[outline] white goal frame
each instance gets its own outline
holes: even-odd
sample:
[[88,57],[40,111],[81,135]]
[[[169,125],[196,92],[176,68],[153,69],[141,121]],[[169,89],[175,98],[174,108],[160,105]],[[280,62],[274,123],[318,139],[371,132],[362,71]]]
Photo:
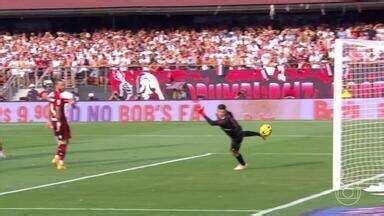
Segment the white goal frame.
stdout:
[[364,182],[379,178],[384,177],[384,173],[364,179],[358,181],[347,185],[343,185],[342,178],[342,139],[342,106],[343,100],[342,96],[343,86],[343,49],[345,44],[358,45],[369,47],[373,47],[380,50],[384,50],[384,41],[355,40],[349,39],[337,39],[335,43],[335,50],[334,54],[335,58],[334,63],[334,80],[333,85],[334,89],[333,96],[334,94],[333,103],[333,168],[333,180],[332,184],[333,190],[338,190],[364,183]]

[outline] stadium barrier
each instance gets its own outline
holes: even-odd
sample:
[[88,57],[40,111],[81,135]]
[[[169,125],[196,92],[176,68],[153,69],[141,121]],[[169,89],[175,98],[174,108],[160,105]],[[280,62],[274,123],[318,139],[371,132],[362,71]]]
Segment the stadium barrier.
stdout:
[[[239,91],[244,91],[246,99],[283,99],[290,91],[297,98],[305,99],[316,98],[332,98],[332,72],[325,67],[319,70],[286,68],[283,77],[277,69],[272,70],[270,74],[261,69],[223,69],[222,71],[213,69],[205,70],[200,70],[182,69],[149,71],[149,73],[142,73],[142,70],[131,70],[127,71],[109,70],[108,77],[111,92],[117,92],[121,93],[123,91],[121,87],[122,83],[128,83],[138,89],[142,89],[145,95],[151,93],[150,86],[159,86],[157,93],[167,99],[172,99],[172,87],[170,90],[170,85],[176,82],[185,83],[184,89],[188,92],[188,99],[195,100],[201,98],[215,100],[225,100],[234,99]],[[146,88],[148,92],[144,91]]]
[[[195,111],[197,106],[202,105],[209,116],[214,117],[214,113],[218,104],[225,103],[239,120],[328,120],[332,119],[333,105],[332,99],[309,99],[291,100],[287,99],[285,100],[217,100],[195,101],[115,101],[79,102],[73,107],[68,106],[66,109],[68,120],[72,122],[117,122],[156,121],[196,121],[203,120]],[[48,104],[45,102],[7,102],[5,103],[0,103],[0,122],[5,123],[10,123],[45,122],[47,118]],[[369,99],[351,99],[347,104],[343,113],[351,118],[360,118],[367,115],[361,111],[361,106],[377,107],[376,112],[371,114],[366,118],[377,118],[384,119],[384,99]]]

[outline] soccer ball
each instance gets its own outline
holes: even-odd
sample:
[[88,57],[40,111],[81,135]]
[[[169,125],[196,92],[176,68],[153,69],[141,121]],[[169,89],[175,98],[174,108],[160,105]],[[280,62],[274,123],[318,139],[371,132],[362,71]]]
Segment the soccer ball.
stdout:
[[269,124],[264,124],[260,127],[259,131],[262,136],[267,137],[271,135],[272,131],[272,126]]

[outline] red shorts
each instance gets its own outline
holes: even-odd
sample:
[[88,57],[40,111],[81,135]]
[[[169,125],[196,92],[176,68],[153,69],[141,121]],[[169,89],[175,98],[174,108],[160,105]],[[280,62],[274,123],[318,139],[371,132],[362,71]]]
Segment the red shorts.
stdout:
[[57,122],[52,122],[52,123],[54,134],[58,139],[59,140],[69,140],[71,137],[71,132],[68,123],[62,123],[58,131],[57,128]]

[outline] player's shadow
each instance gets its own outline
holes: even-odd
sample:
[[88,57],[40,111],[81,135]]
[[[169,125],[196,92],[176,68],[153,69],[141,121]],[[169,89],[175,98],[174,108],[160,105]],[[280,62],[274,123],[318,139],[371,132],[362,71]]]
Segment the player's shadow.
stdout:
[[6,158],[9,160],[15,160],[29,158],[37,158],[48,155],[49,154],[53,152],[42,152],[40,153],[27,154],[19,155],[10,155]]
[[[126,150],[148,149],[153,148],[163,148],[170,147],[178,145],[179,144],[170,144],[166,145],[161,145],[139,146],[131,147],[111,148],[98,149],[90,150],[78,150],[73,151],[69,150],[68,153],[69,154],[86,153],[92,153],[105,152],[103,153],[110,152],[118,152]],[[12,155],[7,158],[10,160],[15,160],[29,158],[37,158],[51,154],[53,152],[41,152],[39,153],[26,154],[20,155],[16,155],[14,156]]]
[[15,172],[21,171],[24,170],[35,169],[40,168],[47,167],[47,164],[35,164],[37,165],[32,164],[32,165],[20,167],[15,167],[4,169],[0,169],[0,172],[3,174],[8,171]]
[[74,161],[70,163],[72,165],[70,166],[79,165],[93,165],[91,166],[98,165],[103,165],[122,164],[127,164],[128,168],[131,163],[144,162],[151,162],[164,160],[168,160],[175,159],[175,156],[171,157],[172,156],[169,156],[165,157],[158,157],[143,159],[135,159],[137,160],[130,159],[126,158],[128,159],[110,160],[97,160],[79,161]]
[[[141,159],[136,160],[128,159],[115,160],[115,159],[111,160],[103,159],[99,160],[79,161],[75,161],[69,163],[71,164],[85,164],[100,165],[104,165],[120,163],[143,162],[148,161],[164,159],[173,159],[173,157],[161,157],[157,158]],[[120,152],[126,150],[131,150],[157,148],[162,148],[171,147],[179,144],[169,144],[167,145],[157,145],[128,147],[116,148],[103,149],[87,150],[83,150],[70,152],[70,154],[83,153],[112,152]],[[46,153],[24,154],[26,155],[11,156],[7,159],[11,160],[15,160],[29,158],[27,159],[33,158],[37,158],[49,155],[52,152],[44,152]],[[39,164],[20,167],[14,168],[4,169],[0,169],[2,173],[9,171],[19,171],[23,170],[28,169],[42,168],[47,166],[45,163],[43,164]]]
[[133,150],[144,149],[148,149],[155,148],[153,149],[162,148],[171,147],[179,145],[180,144],[169,144],[167,145],[151,145],[141,146],[127,147],[103,149],[84,150],[77,150],[70,152],[70,154],[83,153],[89,153],[106,152],[110,152],[128,150]]
[[20,149],[24,149],[22,150],[29,149],[44,147],[51,146],[51,144],[47,143],[43,144],[31,145],[26,146],[14,147],[13,149],[14,151]]
[[[152,158],[140,159],[133,160],[132,158],[122,159],[117,160],[115,159],[108,160],[106,159],[78,161],[73,161],[69,163],[71,167],[76,167],[76,165],[88,166],[88,165],[92,166],[99,165],[123,164],[122,163],[127,165],[128,169],[131,163],[150,162],[158,161],[163,160],[168,160],[175,159],[176,156],[168,156],[166,157],[156,157]],[[35,169],[41,168],[52,167],[48,164],[44,163],[45,164],[39,164],[20,167],[14,168],[16,167],[5,169],[0,169],[0,172],[4,174],[5,172],[9,171],[16,172],[24,170]]]
[[326,163],[323,161],[315,161],[311,162],[300,162],[285,164],[270,166],[266,166],[250,167],[246,169],[252,170],[253,169],[257,170],[258,169],[267,169],[280,168],[289,167],[304,166],[308,165],[321,164]]

